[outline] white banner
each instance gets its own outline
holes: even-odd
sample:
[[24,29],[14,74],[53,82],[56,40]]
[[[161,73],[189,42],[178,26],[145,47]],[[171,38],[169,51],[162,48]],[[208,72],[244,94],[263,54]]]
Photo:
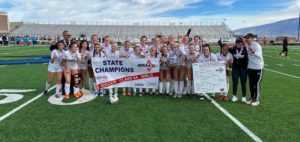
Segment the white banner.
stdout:
[[126,59],[122,58],[118,59],[114,58],[92,58],[92,64],[98,88],[132,87],[139,88],[157,88],[159,81],[159,59],[148,59],[144,58],[138,59]]
[[195,92],[198,93],[211,93],[224,92],[228,92],[226,77],[226,73],[225,62],[223,61],[218,61],[220,62],[215,62],[199,63],[193,64],[193,75]]

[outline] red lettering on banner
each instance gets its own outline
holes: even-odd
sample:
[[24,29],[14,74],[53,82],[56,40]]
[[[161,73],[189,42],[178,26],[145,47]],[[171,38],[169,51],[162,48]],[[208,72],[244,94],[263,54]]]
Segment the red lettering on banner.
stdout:
[[159,72],[155,72],[155,73],[144,74],[131,76],[121,78],[107,82],[99,84],[98,83],[98,87],[99,89],[111,86],[117,84],[124,82],[135,80],[138,80],[148,78],[157,77],[159,76]]

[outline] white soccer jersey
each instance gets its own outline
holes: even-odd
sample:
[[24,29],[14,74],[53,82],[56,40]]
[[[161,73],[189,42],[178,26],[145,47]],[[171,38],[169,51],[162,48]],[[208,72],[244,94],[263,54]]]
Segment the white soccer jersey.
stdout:
[[231,53],[227,53],[227,55],[224,55],[219,52],[217,53],[216,54],[216,55],[218,59],[218,61],[232,62],[231,63],[233,62],[233,57]]
[[192,68],[192,64],[196,62],[197,61],[199,57],[199,53],[195,51],[192,55],[189,51],[185,57],[186,59],[186,67],[188,68]]
[[111,51],[111,44],[107,45],[105,43],[101,43],[101,45],[102,51],[107,52]]
[[199,62],[201,63],[210,62],[214,62],[218,61],[217,56],[215,54],[211,53],[209,57],[204,56],[204,54],[201,54],[198,59]]
[[49,62],[48,69],[49,72],[62,72],[63,70],[62,64],[61,63],[63,55],[65,51],[63,50],[64,51],[60,51],[56,49],[54,49],[51,53],[51,59],[53,59],[55,55],[56,58],[52,64],[51,61]]
[[120,51],[120,57],[123,58],[129,58],[132,53],[134,52],[133,48],[129,48],[128,50],[125,50],[125,48],[121,48]]
[[145,56],[141,54],[142,55],[138,55],[134,53],[132,53],[131,55],[130,53],[130,58],[135,59],[142,58],[146,57]]
[[111,52],[111,50],[110,50],[105,53],[105,57],[112,58],[119,58],[120,57],[120,53],[119,50],[114,51],[116,52]]
[[90,52],[89,56],[90,58],[97,57],[105,57],[105,53],[103,52],[101,52],[98,54],[94,52]]
[[69,51],[71,50],[66,50],[68,51],[64,52],[63,57],[64,60],[65,58],[68,68],[71,69],[76,69],[80,68],[78,66],[79,61],[80,63],[81,57],[81,56],[79,52],[78,51],[73,53],[71,52]]
[[87,69],[88,61],[88,59],[90,55],[90,51],[86,50],[85,51],[81,51],[80,55],[84,57],[84,63],[82,64],[83,63],[79,63],[79,68],[82,69]]
[[189,49],[189,44],[180,44],[179,49],[182,54],[186,55],[188,53]]

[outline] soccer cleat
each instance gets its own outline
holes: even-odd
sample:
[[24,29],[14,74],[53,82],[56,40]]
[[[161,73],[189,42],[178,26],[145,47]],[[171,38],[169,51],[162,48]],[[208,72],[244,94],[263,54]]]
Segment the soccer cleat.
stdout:
[[70,98],[69,94],[66,94],[64,97],[64,99],[68,100]]
[[76,98],[78,98],[82,95],[78,92],[74,94],[75,99]]
[[142,97],[143,96],[141,92],[136,93],[138,94],[138,96]]
[[232,100],[232,102],[234,102],[238,101],[238,97],[237,99],[236,95],[233,95]]
[[224,96],[223,95],[219,95],[218,99],[219,98],[221,100],[225,99],[224,98]]
[[178,98],[182,98],[182,94],[178,94],[177,98],[178,96]]
[[204,101],[204,97],[202,95],[200,98],[200,101]]
[[178,95],[176,92],[173,96],[173,98],[176,98]]
[[55,94],[56,99],[57,98],[60,98],[60,94]]
[[251,105],[253,102],[254,101],[250,100],[245,103]]
[[245,103],[246,103],[246,97],[242,97],[242,102]]
[[259,105],[259,101],[255,101],[251,103],[251,106],[258,106]]
[[43,94],[43,95],[47,95],[48,91],[46,89]]
[[137,95],[135,91],[133,94],[133,96],[136,96]]
[[228,101],[228,97],[227,96],[223,96],[223,99],[224,101]]

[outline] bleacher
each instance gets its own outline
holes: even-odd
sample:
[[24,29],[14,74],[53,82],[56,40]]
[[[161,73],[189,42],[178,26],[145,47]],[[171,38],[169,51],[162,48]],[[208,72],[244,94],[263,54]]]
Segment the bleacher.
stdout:
[[139,39],[142,35],[146,35],[147,37],[152,38],[158,35],[173,35],[177,36],[186,34],[189,28],[192,28],[191,36],[198,35],[205,39],[213,40],[217,40],[221,38],[227,38],[227,39],[231,38],[231,33],[229,28],[225,24],[213,25],[152,25],[87,25],[65,24],[43,24],[25,23],[9,35],[11,36],[24,36],[28,35],[35,36],[52,36],[56,37],[58,36],[62,37],[62,31],[67,30],[71,31],[74,37],[79,37],[80,35],[84,35],[89,38],[91,35],[96,34],[100,37],[104,37],[106,35],[110,35],[113,40],[119,41],[130,40],[135,41]]

